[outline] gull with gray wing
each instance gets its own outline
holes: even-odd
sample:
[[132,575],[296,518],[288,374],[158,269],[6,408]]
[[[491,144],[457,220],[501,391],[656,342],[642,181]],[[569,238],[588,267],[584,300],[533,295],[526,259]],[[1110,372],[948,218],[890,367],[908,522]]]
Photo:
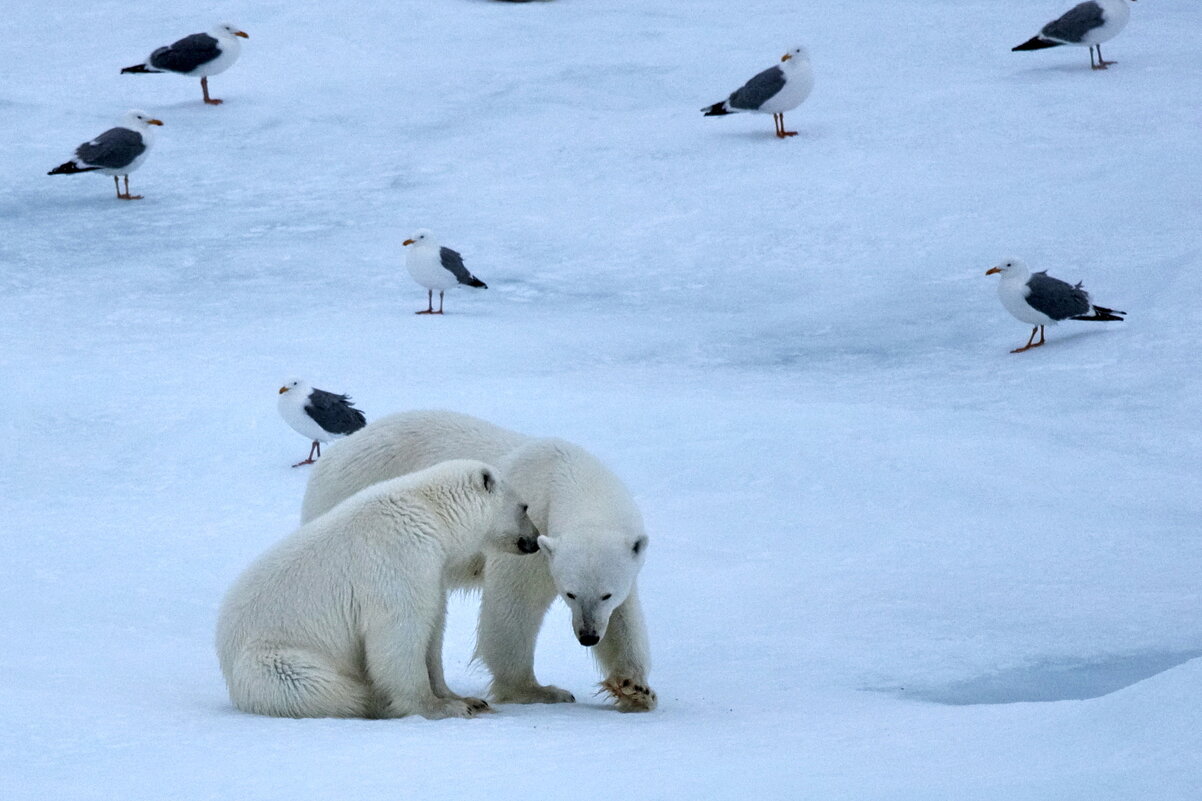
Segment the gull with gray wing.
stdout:
[[[443,301],[445,290],[460,284],[472,287],[486,289],[487,285],[469,272],[460,253],[447,247],[440,246],[429,229],[420,229],[401,244],[411,249],[406,252],[406,266],[413,280],[428,290],[428,308],[420,311],[416,314],[443,314]],[[440,301],[439,310],[433,310],[432,295],[434,290],[439,290]]]
[[701,109],[705,116],[720,116],[745,111],[773,114],[776,137],[781,138],[795,136],[798,132],[785,130],[782,113],[795,108],[807,99],[813,88],[813,76],[808,51],[803,47],[794,47],[782,56],[779,64],[757,74],[724,100]]
[[208,91],[208,77],[224,72],[239,58],[241,45],[239,39],[248,38],[248,34],[231,24],[223,23],[207,33],[192,34],[166,46],[155,49],[144,63],[121,69],[122,74],[158,73],[169,72],[194,77],[199,76],[204,102],[210,105],[222,104],[222,99],[211,98]]
[[[986,271],[986,275],[1001,274],[997,292],[1002,305],[1018,320],[1034,326],[1027,345],[1010,351],[1016,354],[1044,344],[1044,326],[1068,319],[1087,321],[1123,321],[1126,312],[1095,305],[1080,283],[1073,285],[1048,275],[1046,271],[1031,273],[1025,263],[1017,259],[1008,259]],[[1035,343],[1036,332],[1041,339]]]
[[295,467],[311,464],[321,455],[320,444],[353,433],[366,425],[365,415],[362,411],[354,407],[348,395],[333,393],[311,387],[305,380],[293,379],[286,382],[279,390],[278,410],[282,418],[298,433],[312,441],[309,457],[291,466]]
[[[1130,15],[1128,0],[1087,0],[1072,8],[1060,17],[1045,25],[1038,35],[1015,47],[1011,51],[1030,51],[1066,45],[1089,46],[1092,70],[1104,69],[1116,62],[1103,60],[1099,44],[1113,38],[1126,26]],[[1096,63],[1094,57],[1095,49],[1097,53]]]
[[[131,195],[129,188],[129,174],[138,168],[146,157],[153,142],[152,126],[163,126],[162,122],[143,111],[131,110],[122,117],[120,126],[109,129],[93,139],[76,147],[74,158],[49,171],[48,175],[69,174],[97,171],[113,177],[118,199],[129,200],[141,199],[142,195]],[[123,193],[117,176],[124,176],[125,188]]]

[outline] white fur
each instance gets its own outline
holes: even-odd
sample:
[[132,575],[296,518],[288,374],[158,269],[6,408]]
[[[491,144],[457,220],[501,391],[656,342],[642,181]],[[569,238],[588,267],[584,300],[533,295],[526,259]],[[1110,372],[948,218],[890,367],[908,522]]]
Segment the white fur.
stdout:
[[301,518],[308,521],[364,487],[448,458],[477,458],[497,465],[529,506],[529,515],[544,536],[539,541],[549,555],[526,559],[489,553],[484,564],[455,575],[458,587],[484,587],[476,652],[493,674],[492,694],[498,702],[532,703],[574,700],[568,691],[538,683],[533,670],[535,642],[547,608],[558,593],[571,609],[575,636],[584,644],[597,642],[595,654],[606,675],[603,686],[613,694],[624,712],[653,709],[657,698],[646,684],[650,666],[649,646],[635,581],[644,560],[647,542],[640,513],[621,481],[585,449],[559,439],[534,439],[465,415],[444,411],[401,413],[372,422],[355,436],[332,446],[310,477]]
[[515,554],[537,534],[517,493],[497,477],[496,470],[479,461],[456,460],[369,487],[299,529],[272,547],[247,569],[228,592],[220,612],[216,636],[218,655],[233,704],[246,712],[289,717],[397,717],[416,713],[428,718],[469,717],[488,708],[482,700],[455,695],[444,683],[441,654],[448,574],[466,569],[486,546]]

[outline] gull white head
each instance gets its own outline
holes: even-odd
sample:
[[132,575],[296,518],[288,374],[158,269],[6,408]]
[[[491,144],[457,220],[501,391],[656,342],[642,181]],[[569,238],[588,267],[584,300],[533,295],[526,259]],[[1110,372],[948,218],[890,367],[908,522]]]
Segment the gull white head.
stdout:
[[986,271],[986,275],[997,274],[1001,274],[1004,280],[1016,280],[1025,281],[1030,275],[1028,267],[1022,260],[1015,258],[1008,258]]
[[298,397],[307,398],[311,391],[310,385],[302,379],[294,379],[296,378],[285,381],[278,391],[280,395],[291,393]]
[[798,63],[807,63],[811,60],[807,49],[802,46],[796,46],[788,50],[781,58],[781,63],[787,67],[793,66]]
[[238,26],[228,23],[221,23],[209,32],[215,37],[223,39],[232,37],[249,38],[248,34],[241,30]]
[[428,229],[423,228],[417,230],[411,237],[403,242],[403,246],[415,245],[418,246],[429,246],[435,244],[433,232]]
[[150,132],[149,126],[162,126],[163,123],[146,112],[141,110],[134,109],[125,113],[121,119],[122,124],[126,127],[146,133]]

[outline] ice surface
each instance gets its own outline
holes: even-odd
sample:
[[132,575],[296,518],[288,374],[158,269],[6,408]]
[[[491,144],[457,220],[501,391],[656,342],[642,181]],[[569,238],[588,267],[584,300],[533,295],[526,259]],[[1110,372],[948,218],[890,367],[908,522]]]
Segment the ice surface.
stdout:
[[[295,3],[255,0],[184,10],[178,4],[58,1],[10,8],[0,18],[6,193],[0,200],[0,432],[7,447],[0,477],[0,586],[4,587],[0,759],[5,799],[680,799],[1194,799],[1202,782],[1202,659],[1175,664],[1202,650],[1202,437],[1199,433],[1202,250],[1197,3],[1141,3],[1106,54],[1120,63],[1093,74],[1082,49],[1009,52],[1057,8],[1038,2],[556,0],[528,5],[467,0]],[[210,641],[218,602],[234,575],[296,522],[306,474],[288,467],[309,449],[275,414],[278,383],[293,374],[352,397],[370,418],[406,408],[445,407],[580,442],[606,460],[636,492],[653,538],[640,590],[650,621],[658,711],[620,716],[593,695],[597,673],[557,604],[538,645],[539,678],[574,691],[576,706],[512,707],[473,721],[281,721],[241,715],[229,706]],[[1009,355],[1030,333],[1001,308],[985,269],[1008,255],[1088,288],[1098,303],[1130,311],[1126,324],[1063,323],[1037,351]],[[800,41],[813,53],[815,93],[787,122],[800,136],[778,142],[766,116],[703,117],[698,110]],[[146,108],[166,123],[132,187],[144,201],[117,202],[106,177],[44,175],[128,107]],[[226,19],[249,32],[240,63],[212,81],[223,107],[204,107],[194,80],[117,74],[156,45]],[[401,240],[422,225],[439,231],[490,289],[451,292],[445,319],[415,317],[426,296],[404,273]],[[476,598],[454,602],[445,652],[451,686],[482,694],[488,675],[469,665]],[[1056,666],[1115,665],[1161,654],[1085,701],[1051,689]],[[1004,693],[978,683],[973,704],[935,703],[985,677],[1003,677]]]

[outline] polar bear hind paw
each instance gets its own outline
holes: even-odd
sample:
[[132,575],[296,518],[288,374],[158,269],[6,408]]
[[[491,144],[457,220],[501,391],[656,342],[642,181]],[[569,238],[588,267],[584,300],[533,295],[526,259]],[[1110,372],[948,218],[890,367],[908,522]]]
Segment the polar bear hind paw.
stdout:
[[620,712],[638,712],[655,710],[657,703],[657,696],[653,690],[628,678],[622,679],[611,677],[602,682],[599,686],[598,694],[607,693],[613,697]]

